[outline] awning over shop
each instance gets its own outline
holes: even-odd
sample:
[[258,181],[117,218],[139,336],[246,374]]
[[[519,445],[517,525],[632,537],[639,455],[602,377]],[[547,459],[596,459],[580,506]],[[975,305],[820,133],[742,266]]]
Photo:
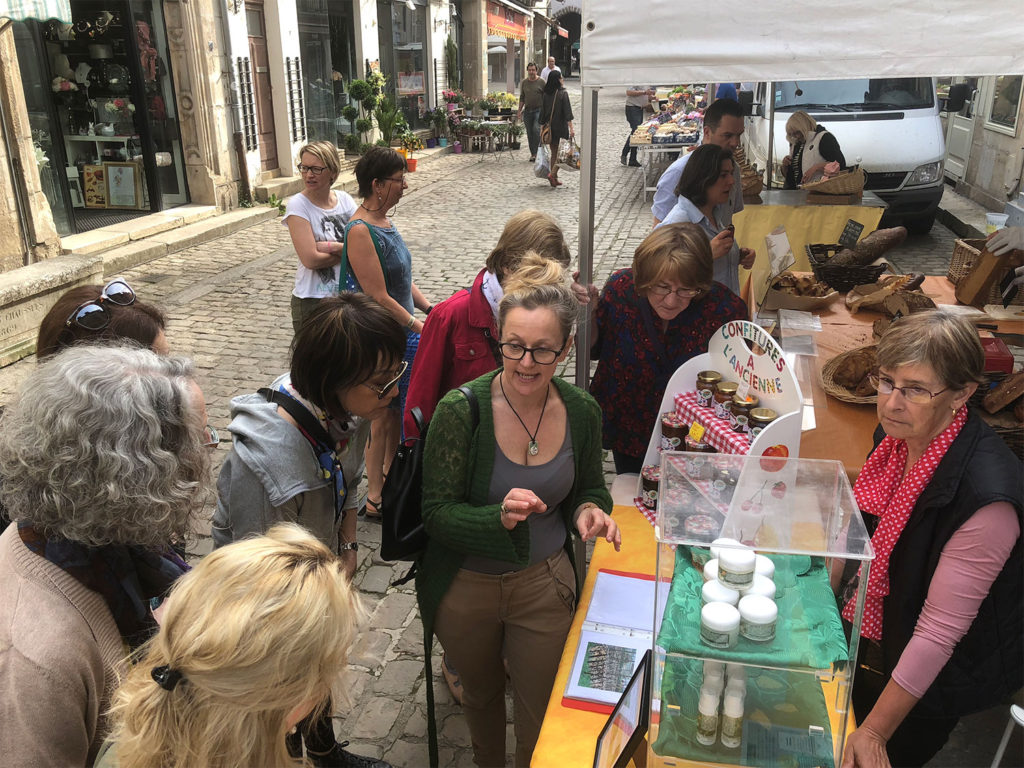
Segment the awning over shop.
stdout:
[[527,37],[526,22],[526,14],[510,7],[511,3],[502,3],[490,0],[487,4],[487,28],[488,34],[516,40],[525,41]]
[[57,19],[68,24],[72,23],[72,18],[69,0],[7,0],[4,7],[0,7],[0,18],[6,18],[17,21],[33,18],[42,21],[50,19]]

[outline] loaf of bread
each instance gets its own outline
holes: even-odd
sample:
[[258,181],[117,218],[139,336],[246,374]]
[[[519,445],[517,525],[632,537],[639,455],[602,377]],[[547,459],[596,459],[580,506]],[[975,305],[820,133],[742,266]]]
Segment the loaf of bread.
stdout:
[[995,413],[1010,404],[1024,393],[1024,371],[1019,371],[1008,376],[983,398],[983,407],[989,413]]

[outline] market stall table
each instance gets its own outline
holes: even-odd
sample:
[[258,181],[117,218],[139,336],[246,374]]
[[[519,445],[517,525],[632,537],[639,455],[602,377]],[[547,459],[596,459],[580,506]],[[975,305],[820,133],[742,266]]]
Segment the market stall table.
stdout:
[[660,174],[656,174],[657,160],[660,156],[685,152],[694,147],[696,142],[680,143],[631,143],[631,148],[637,148],[638,161],[642,166],[643,178],[642,193],[644,202],[646,202],[648,194],[656,192]]

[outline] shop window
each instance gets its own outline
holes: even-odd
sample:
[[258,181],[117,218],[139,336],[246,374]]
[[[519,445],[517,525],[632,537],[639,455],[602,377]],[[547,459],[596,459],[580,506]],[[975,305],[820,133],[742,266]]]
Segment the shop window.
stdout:
[[237,77],[239,85],[239,93],[242,130],[246,152],[258,150],[258,133],[255,115],[255,102],[253,89],[251,65],[249,57],[238,57],[236,61]]
[[428,107],[429,77],[426,68],[426,7],[418,4],[411,10],[404,4],[377,3],[382,72],[388,77],[388,96],[396,101],[411,128],[426,128],[428,124],[422,116]]
[[1017,136],[1019,122],[1023,75],[1000,75],[992,79],[992,86],[991,99],[988,106],[985,127],[992,130]]

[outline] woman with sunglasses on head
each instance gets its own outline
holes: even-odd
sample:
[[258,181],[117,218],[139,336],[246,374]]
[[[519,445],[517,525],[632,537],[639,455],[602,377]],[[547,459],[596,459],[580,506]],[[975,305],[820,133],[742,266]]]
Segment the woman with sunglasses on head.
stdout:
[[[393,148],[374,146],[360,158],[355,169],[361,203],[345,231],[346,243],[343,264],[347,267],[341,276],[340,289],[365,292],[383,306],[406,331],[405,361],[412,366],[423,325],[413,314],[416,307],[428,314],[432,306],[412,280],[412,258],[407,246],[387,214],[398,205],[407,187],[405,161]],[[381,489],[401,434],[401,416],[411,373],[408,369],[399,384],[399,398],[386,416],[374,422],[366,458],[367,496],[364,512],[368,518],[380,519]]]
[[298,525],[277,524],[263,536],[249,538],[214,551],[176,584],[166,604],[157,636],[140,652],[138,662],[118,689],[110,715],[113,730],[96,764],[97,768],[235,768],[241,766],[298,766],[304,764],[287,752],[287,734],[308,714],[324,703],[343,677],[347,657],[364,612],[336,555]]
[[303,190],[289,199],[282,222],[287,227],[299,261],[291,298],[291,311],[293,327],[295,333],[320,299],[337,293],[338,278],[346,226],[356,209],[356,203],[347,192],[331,189],[340,172],[337,148],[331,142],[320,141],[307,144],[300,149],[297,169],[303,181]]
[[15,521],[0,537],[0,752],[5,766],[91,766],[107,730],[106,711],[118,677],[126,671],[125,654],[151,637],[157,626],[149,608],[188,567],[168,544],[182,544],[195,529],[209,494],[210,455],[203,396],[188,360],[115,344],[72,347],[41,362],[23,384],[19,397],[0,418],[0,497]]
[[[515,699],[516,766],[529,765],[577,600],[577,580],[570,538],[573,529],[585,540],[601,536],[618,548],[622,538],[610,515],[611,500],[603,479],[599,408],[589,395],[553,375],[569,351],[580,308],[563,265],[530,252],[506,281],[498,321],[502,367],[467,384],[477,404],[478,422],[474,430],[471,404],[460,390],[447,393],[434,412],[425,446],[422,515],[429,538],[416,579],[428,680],[433,680],[429,664],[434,633],[462,676],[463,703],[477,766],[505,765],[505,659]],[[437,765],[432,686],[427,686],[431,763]]]
[[[307,529],[332,551],[340,553],[346,575],[353,576],[357,565],[356,511],[366,443],[371,423],[390,414],[389,405],[397,395],[397,381],[408,365],[402,360],[406,335],[388,311],[364,294],[345,293],[322,300],[301,326],[293,341],[290,371],[257,393],[234,398],[231,403],[233,446],[220,471],[217,484],[218,500],[211,531],[217,548],[252,534],[264,533],[276,522],[295,522]],[[382,762],[351,754],[336,743],[327,706],[322,715],[302,724],[301,733],[314,765],[387,766]]]
[[747,306],[722,284],[713,281],[711,245],[702,229],[694,223],[663,225],[647,236],[635,252],[632,267],[614,272],[606,283],[590,321],[591,357],[598,361],[590,391],[603,408],[603,445],[612,450],[617,473],[639,473],[669,377],[687,360],[705,351],[713,332],[729,321],[747,318]]
[[[1024,566],[1021,538],[1024,479],[1021,461],[967,403],[984,379],[984,352],[976,330],[964,317],[938,309],[904,316],[889,327],[877,345],[877,373],[871,378],[878,391],[876,445],[854,483],[854,494],[867,522],[875,555],[868,578],[852,704],[860,727],[848,738],[843,767],[923,766],[940,750],[961,717],[1007,701],[1024,683]],[[852,622],[857,592],[847,588],[843,618]]]

